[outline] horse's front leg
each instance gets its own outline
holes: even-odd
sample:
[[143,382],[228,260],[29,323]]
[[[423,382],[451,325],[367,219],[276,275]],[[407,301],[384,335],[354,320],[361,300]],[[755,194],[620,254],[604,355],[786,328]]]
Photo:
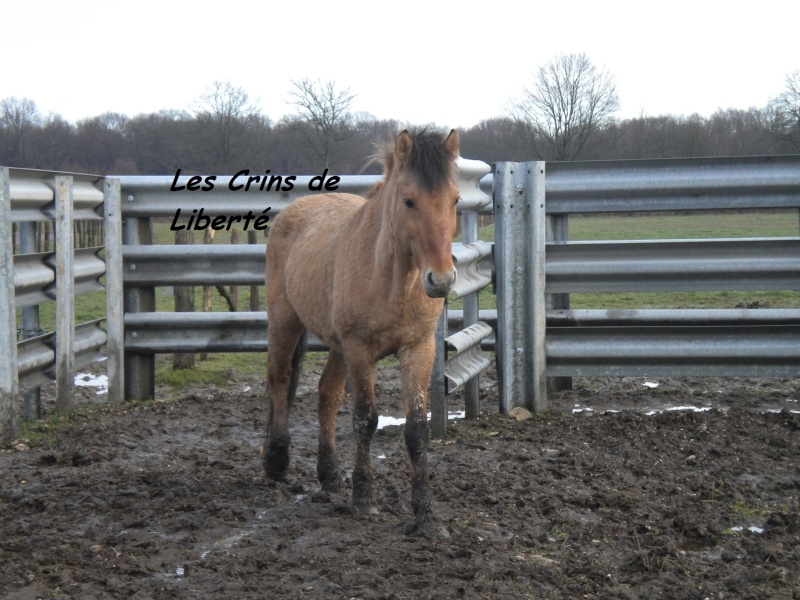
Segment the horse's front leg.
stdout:
[[400,364],[402,383],[402,391],[406,412],[406,421],[404,435],[411,468],[412,506],[417,528],[438,520],[433,506],[429,481],[427,458],[429,431],[427,415],[427,391],[435,353],[435,342],[432,338],[416,346],[404,349],[397,354]]
[[328,360],[319,383],[319,402],[318,406],[319,426],[319,446],[317,472],[319,481],[324,491],[338,491],[344,487],[339,470],[336,454],[336,417],[343,400],[345,388],[346,371],[342,355],[331,348]]
[[374,397],[374,367],[365,348],[359,347],[347,349],[347,366],[354,397],[353,428],[357,443],[354,469],[352,474],[353,494],[353,506],[356,510],[371,513],[378,513],[374,502],[373,479],[370,457],[370,444],[378,423],[378,413]]

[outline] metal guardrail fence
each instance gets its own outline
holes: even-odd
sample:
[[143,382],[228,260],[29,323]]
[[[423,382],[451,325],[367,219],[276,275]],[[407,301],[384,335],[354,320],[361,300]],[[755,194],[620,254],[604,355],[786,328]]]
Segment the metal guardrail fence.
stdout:
[[[720,210],[755,210],[796,208],[800,203],[800,190],[798,186],[798,155],[670,159],[617,160],[573,162],[547,162],[545,187],[547,202],[545,209],[547,215],[564,215],[584,213]],[[482,178],[481,190],[492,192],[495,173]]]
[[800,376],[800,309],[656,310],[569,311],[570,292],[646,292],[730,290],[800,290],[800,238],[568,242],[568,214],[573,213],[722,210],[800,209],[800,156],[697,159],[587,162],[583,163],[497,163],[492,180],[495,197],[495,263],[497,282],[497,352],[501,410],[522,406],[544,411],[547,405],[547,378],[582,375],[687,376],[699,375]]
[[[547,406],[547,378],[581,375],[727,375],[800,376],[800,309],[569,311],[569,293],[592,291],[759,290],[800,290],[800,238],[576,242],[568,241],[568,214],[577,213],[800,208],[800,156],[573,163],[498,163],[490,176],[486,164],[460,159],[462,242],[453,251],[459,277],[450,301],[463,296],[464,311],[448,311],[437,333],[440,347],[431,388],[432,432],[444,434],[447,387],[465,386],[467,417],[478,414],[477,374],[489,363],[482,350],[496,349],[502,411],[520,405],[543,411]],[[168,285],[263,284],[264,246],[153,246],[151,218],[203,210],[206,216],[274,215],[295,198],[308,193],[306,179],[298,178],[290,192],[247,192],[227,189],[230,178],[218,177],[214,191],[170,192],[173,177],[123,177],[118,179],[3,168],[0,172],[0,349],[9,359],[0,363],[0,438],[7,440],[18,428],[17,390],[54,377],[58,383],[61,407],[68,406],[69,374],[79,364],[95,359],[104,341],[108,349],[110,398],[148,398],[154,394],[154,355],[161,352],[265,350],[266,313],[155,313],[155,287]],[[11,222],[52,220],[64,227],[54,253],[12,255]],[[15,307],[29,307],[56,298],[58,331],[16,344]],[[103,273],[108,287],[106,334],[95,323],[76,326],[70,321],[75,295],[98,288]],[[103,219],[107,225],[103,262],[98,248],[72,251],[71,223],[75,219]],[[493,211],[486,189],[494,189],[495,244],[478,241],[478,214]],[[338,191],[363,194],[378,179],[371,176],[342,177]],[[478,312],[477,291],[494,279],[498,310]],[[324,348],[316,339],[310,348]]]
[[800,189],[798,185],[798,156],[765,156],[710,158],[601,161],[548,163],[546,184],[547,202],[547,214],[648,211],[765,209],[778,208],[797,208],[800,203]]
[[[122,398],[123,376],[120,360],[123,352],[122,291],[120,240],[119,182],[90,175],[61,173],[1,167],[0,172],[0,350],[4,357],[0,371],[0,443],[7,443],[18,435],[20,416],[20,390],[33,390],[46,381],[56,381],[56,410],[69,411],[72,403],[74,370],[105,358],[99,350],[106,345],[108,354],[109,398],[117,401]],[[109,291],[106,304],[106,330],[101,328],[98,321],[75,325],[75,296],[102,289],[99,278],[107,276]],[[75,220],[104,220],[106,243],[104,248],[74,249],[73,226]],[[16,308],[21,308],[23,313],[23,329],[27,338],[38,326],[38,305],[54,300],[56,308],[55,332],[17,342]],[[48,253],[30,253],[32,228],[29,223],[53,220],[55,224],[55,250]],[[20,223],[21,254],[14,256],[12,223]],[[105,262],[100,256],[101,249],[105,254]]]
[[636,292],[758,290],[789,290],[797,288],[800,271],[800,238],[782,238],[754,239],[738,238],[730,239],[589,242],[571,242],[567,244],[551,244],[547,246],[546,283],[548,293],[581,292]]

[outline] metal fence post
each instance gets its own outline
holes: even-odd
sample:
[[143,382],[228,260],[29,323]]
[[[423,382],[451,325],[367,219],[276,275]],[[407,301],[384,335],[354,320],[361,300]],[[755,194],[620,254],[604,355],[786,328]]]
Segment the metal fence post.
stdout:
[[74,291],[74,275],[73,180],[72,176],[57,175],[55,179],[55,207],[56,211],[55,234],[56,266],[56,338],[55,359],[56,381],[56,411],[65,412],[71,408],[74,384],[74,337],[75,325],[74,308],[75,304]]
[[525,194],[528,234],[528,255],[530,279],[526,281],[529,317],[528,326],[531,336],[532,365],[532,390],[527,404],[537,413],[547,410],[546,347],[546,303],[545,296],[546,280],[545,275],[546,241],[545,180],[545,161],[525,163],[525,182],[527,193]]
[[[38,336],[40,332],[40,318],[39,305],[22,308],[23,332],[23,340]],[[36,234],[36,224],[32,222],[23,222],[19,224],[20,246],[20,254],[33,254],[37,253]],[[41,389],[37,387],[24,393],[23,415],[25,419],[35,419],[41,418]]]
[[445,302],[437,327],[435,335],[435,356],[430,381],[430,404],[431,412],[430,429],[432,438],[444,438],[446,434],[447,411],[445,370],[446,354],[446,348],[444,340],[447,334],[447,303]]
[[[546,218],[546,242],[564,243],[569,241],[569,215],[548,215]],[[559,294],[546,294],[545,299],[547,310],[569,310],[570,306],[570,297],[569,293],[561,293]],[[548,377],[547,382],[548,392],[555,392],[572,389],[572,377]]]
[[12,229],[11,220],[11,207],[9,169],[5,167],[0,167],[0,351],[5,359],[0,361],[0,444],[8,444],[18,436],[19,428],[19,419],[16,324]]
[[[490,204],[491,198],[480,189],[480,181],[492,168],[482,161],[466,159],[459,157],[456,161],[458,171],[459,201],[461,216],[462,244],[469,244],[478,241],[479,227],[479,211]],[[479,396],[479,376],[477,375],[464,383],[465,419],[476,419],[480,411]],[[463,297],[463,319],[461,328],[465,329],[477,323],[479,319],[479,296],[480,290],[468,294]]]
[[103,209],[105,242],[106,314],[108,397],[110,402],[120,402],[124,396],[124,317],[123,294],[121,198],[119,180],[106,178],[103,182]]
[[[465,419],[476,419],[480,412],[479,393],[479,380],[477,376],[467,382],[464,387]],[[463,317],[462,330],[478,322],[479,316],[479,292],[474,292],[463,297]],[[479,216],[477,211],[467,211],[462,214],[462,242],[466,244],[478,241],[478,226]]]
[[[155,354],[141,354],[133,355],[125,352],[124,359],[124,386],[126,400],[146,400],[155,397]],[[131,313],[155,312],[155,289],[151,287],[134,287],[126,286],[124,293],[124,313]],[[123,220],[123,245],[152,245],[152,231],[150,218],[133,218],[129,217]],[[123,201],[133,201],[134,197],[129,194]],[[128,268],[135,269],[135,263],[131,263]],[[133,331],[129,334],[134,338],[137,332]]]
[[539,412],[546,409],[545,354],[544,251],[545,247],[544,192],[544,162],[513,163],[513,162],[496,163],[494,177],[495,226],[495,254],[497,298],[497,341],[498,381],[500,390],[500,410],[504,413],[519,405]]

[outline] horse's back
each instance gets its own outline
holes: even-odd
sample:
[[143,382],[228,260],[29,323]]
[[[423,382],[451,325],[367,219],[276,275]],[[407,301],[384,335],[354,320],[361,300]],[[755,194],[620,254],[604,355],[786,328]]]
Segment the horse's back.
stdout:
[[350,194],[326,194],[303,197],[292,203],[278,215],[270,230],[267,245],[267,272],[279,261],[286,261],[295,250],[303,254],[315,254],[330,251],[330,246],[335,243],[346,224],[364,202],[363,198]]
[[303,197],[290,204],[279,214],[270,230],[269,240],[273,240],[275,236],[295,239],[307,232],[320,231],[320,239],[323,231],[327,230],[334,231],[341,228],[364,203],[364,199],[356,195],[336,193]]

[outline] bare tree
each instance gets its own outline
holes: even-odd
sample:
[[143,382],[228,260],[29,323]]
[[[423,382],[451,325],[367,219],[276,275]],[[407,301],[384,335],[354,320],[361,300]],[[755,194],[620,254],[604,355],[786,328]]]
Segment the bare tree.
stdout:
[[512,102],[509,115],[517,124],[526,150],[545,160],[573,160],[587,156],[594,135],[609,123],[614,112],[619,111],[619,101],[613,76],[595,67],[584,53],[578,54],[560,55],[539,69],[532,88],[525,88],[522,97]]
[[128,151],[140,174],[153,174],[174,173],[178,167],[188,172],[199,169],[198,163],[204,147],[196,143],[198,123],[187,111],[163,110],[156,113],[140,114],[130,120],[127,126]]
[[80,120],[77,125],[75,135],[73,149],[80,158],[83,167],[93,173],[104,174],[125,174],[135,171],[135,166],[127,157],[127,129],[128,117],[122,113],[107,112],[97,116]]
[[29,139],[33,131],[40,126],[41,120],[35,102],[27,98],[8,97],[0,101],[0,123],[6,148],[5,152],[10,165],[22,167],[31,165],[26,164],[29,159]]
[[355,96],[349,89],[337,90],[333,81],[325,82],[304,78],[292,82],[293,89],[290,93],[291,103],[299,110],[299,130],[311,147],[314,153],[323,164],[324,168],[329,168],[332,158],[341,147],[344,141],[352,135],[350,107]]
[[72,149],[75,128],[60,115],[52,113],[43,117],[38,127],[32,131],[30,141],[30,158],[26,161],[31,167],[41,169],[71,170],[76,171]]
[[786,76],[786,87],[784,92],[770,102],[770,108],[772,112],[774,124],[773,128],[780,139],[786,142],[796,151],[800,151],[800,69]]
[[209,89],[195,102],[194,109],[195,116],[202,126],[216,152],[218,164],[225,172],[229,171],[236,158],[238,142],[246,130],[248,119],[257,114],[257,109],[250,101],[247,93],[242,87],[235,87],[228,81],[223,82],[215,81]]

